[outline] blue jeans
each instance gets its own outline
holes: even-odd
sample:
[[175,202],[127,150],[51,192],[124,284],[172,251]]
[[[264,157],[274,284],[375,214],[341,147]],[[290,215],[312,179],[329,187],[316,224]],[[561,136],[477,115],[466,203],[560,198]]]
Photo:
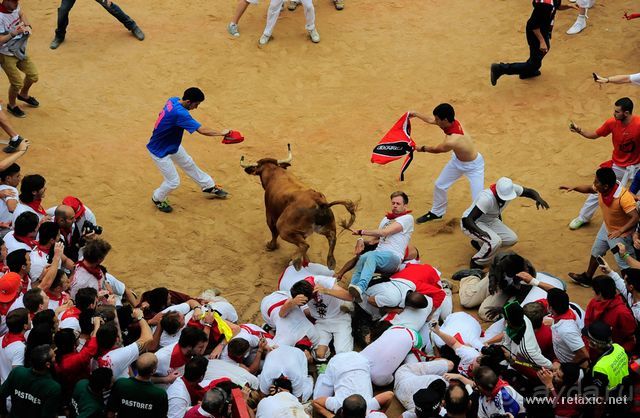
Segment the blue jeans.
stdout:
[[390,274],[396,272],[402,260],[395,253],[388,251],[382,251],[374,250],[361,255],[355,267],[351,280],[351,284],[360,288],[363,294],[366,291],[374,273],[377,271]]
[[[76,0],[62,0],[58,12],[57,27],[55,32],[55,36],[60,39],[64,39],[66,34],[66,29],[69,23],[69,14]],[[109,7],[103,0],[96,0],[99,4],[124,25],[126,29],[131,31],[137,26],[134,20],[130,17],[116,4],[112,2]]]
[[[608,251],[619,243],[623,243],[629,252],[630,250],[633,255],[633,239],[631,234],[624,237],[620,237],[612,239],[608,239],[608,232],[603,221],[594,242],[591,250],[591,254],[593,257],[604,256]],[[619,254],[615,254],[614,258],[618,266],[622,270],[630,267]]]

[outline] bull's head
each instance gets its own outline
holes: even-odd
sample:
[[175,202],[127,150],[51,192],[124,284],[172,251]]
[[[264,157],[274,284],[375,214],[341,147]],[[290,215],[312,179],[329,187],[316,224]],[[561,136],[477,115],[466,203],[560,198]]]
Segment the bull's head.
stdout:
[[288,143],[288,154],[287,158],[282,160],[278,160],[271,158],[266,158],[259,160],[255,163],[245,163],[244,156],[241,155],[240,164],[247,174],[254,175],[260,175],[265,165],[269,165],[270,164],[278,166],[285,169],[291,165],[292,157],[291,147]]

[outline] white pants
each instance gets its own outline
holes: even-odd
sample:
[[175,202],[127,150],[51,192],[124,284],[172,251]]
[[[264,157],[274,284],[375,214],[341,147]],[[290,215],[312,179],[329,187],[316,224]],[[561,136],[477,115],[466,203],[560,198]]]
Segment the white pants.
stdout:
[[354,342],[353,340],[351,324],[351,316],[343,313],[336,318],[326,319],[318,319],[315,324],[315,328],[318,335],[318,345],[328,346],[332,339],[333,341],[336,354],[352,351]]
[[[639,168],[639,165],[628,166],[623,168],[613,163],[612,169],[614,170],[617,179],[623,187],[627,187],[628,182],[633,181],[635,175]],[[582,208],[581,209],[578,217],[584,222],[589,222],[595,213],[598,207],[598,194],[589,194]]]
[[153,200],[160,202],[165,200],[169,193],[176,189],[180,183],[180,178],[174,163],[177,165],[203,189],[213,187],[215,184],[214,180],[197,166],[191,157],[181,145],[177,152],[166,156],[161,159],[151,154],[153,160],[159,169],[163,176],[163,183],[153,192]]
[[584,8],[591,8],[594,6],[595,2],[595,0],[577,0],[576,2],[579,7]]
[[498,218],[492,218],[484,221],[477,221],[476,225],[490,236],[490,239],[481,237],[462,227],[462,231],[473,240],[481,244],[481,248],[471,259],[479,265],[488,265],[493,259],[501,247],[514,245],[518,239],[516,233],[509,228]]
[[[284,0],[271,0],[268,11],[266,25],[263,34],[267,36],[271,36],[278,19]],[[315,12],[312,0],[300,0],[303,5],[306,23],[305,22],[305,27],[307,30],[311,30],[315,29]]]
[[475,201],[476,197],[484,188],[484,159],[479,152],[475,160],[467,162],[463,162],[458,159],[453,152],[451,158],[442,170],[434,185],[432,213],[438,216],[444,216],[447,206],[447,192],[454,182],[464,175],[469,180],[472,197],[472,201]]

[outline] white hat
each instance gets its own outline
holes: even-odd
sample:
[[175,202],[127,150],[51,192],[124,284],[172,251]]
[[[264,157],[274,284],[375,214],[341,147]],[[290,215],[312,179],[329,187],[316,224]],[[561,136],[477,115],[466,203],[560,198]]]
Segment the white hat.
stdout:
[[497,194],[500,199],[506,201],[514,200],[517,196],[512,180],[506,177],[501,177],[496,183],[496,188]]

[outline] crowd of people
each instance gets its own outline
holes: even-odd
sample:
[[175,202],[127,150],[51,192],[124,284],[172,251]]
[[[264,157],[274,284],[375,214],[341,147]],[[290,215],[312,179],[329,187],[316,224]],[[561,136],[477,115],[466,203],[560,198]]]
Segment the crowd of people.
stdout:
[[[386,412],[395,399],[405,410],[400,417],[596,417],[640,414],[640,221],[637,201],[640,190],[640,118],[633,115],[634,104],[627,96],[615,101],[613,116],[593,131],[571,122],[570,131],[589,140],[611,136],[614,152],[595,172],[592,184],[559,188],[589,195],[578,216],[568,224],[573,231],[590,222],[599,207],[602,217],[585,272],[568,274],[574,283],[594,291],[585,307],[572,298],[571,288],[564,280],[536,269],[524,256],[505,249],[518,241],[517,233],[504,223],[503,211],[518,196],[533,200],[537,209],[550,209],[538,191],[502,176],[485,189],[485,161],[449,103],[438,104],[429,115],[412,111],[408,116],[439,127],[445,135],[441,144],[417,146],[417,152],[452,154],[435,183],[432,208],[414,221],[408,195],[400,190],[390,194],[390,210],[375,228],[355,229],[354,257],[336,272],[324,265],[305,261],[299,269],[291,262],[273,282],[273,291],[261,298],[261,323],[243,323],[231,301],[209,288],[194,296],[160,286],[138,293],[117,277],[120,265],[107,270],[110,245],[104,238],[96,214],[75,195],[45,209],[46,178],[38,174],[23,175],[16,161],[28,151],[29,141],[17,134],[0,107],[0,127],[10,136],[0,167],[0,417],[106,417],[237,418],[326,417],[355,418],[398,417]],[[237,142],[243,139],[237,131],[204,127],[189,114],[206,99],[201,89],[193,87],[165,102],[146,149],[164,177],[150,199],[160,212],[173,212],[167,196],[181,184],[175,164],[194,180],[207,197],[224,198],[229,194],[195,163],[181,144],[184,130]],[[472,202],[461,215],[460,228],[476,251],[467,268],[445,277],[437,267],[423,260],[411,240],[416,225],[445,219],[448,189],[463,175],[470,181]],[[37,108],[40,102],[28,92],[39,76],[25,51],[31,27],[17,0],[3,0],[0,10],[0,63],[10,82],[7,111],[18,118],[26,116],[17,101]],[[527,62],[491,65],[491,84],[503,75],[537,77],[548,50],[558,0],[535,0],[526,30],[531,55]],[[96,0],[141,41],[145,36],[137,24],[111,0]],[[74,0],[62,0],[52,50],[63,44]],[[271,0],[260,45],[268,44],[285,0]],[[312,0],[291,0],[290,11],[302,3],[310,40],[319,42]],[[583,32],[593,0],[577,0],[579,15],[567,34]],[[596,83],[640,83],[640,74],[603,77],[593,74]],[[227,32],[239,37],[238,22],[252,0],[240,0]],[[602,258],[610,251],[615,256],[615,269]],[[333,0],[336,10],[344,8],[344,0]]]

